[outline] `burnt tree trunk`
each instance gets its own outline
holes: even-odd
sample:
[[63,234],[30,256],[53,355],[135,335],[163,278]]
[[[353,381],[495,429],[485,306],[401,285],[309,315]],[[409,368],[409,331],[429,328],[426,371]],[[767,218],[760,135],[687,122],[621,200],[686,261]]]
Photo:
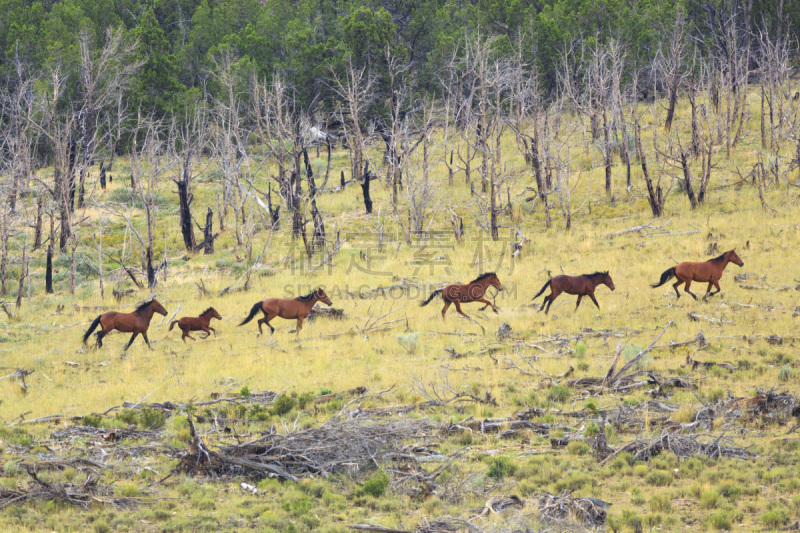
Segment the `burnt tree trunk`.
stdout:
[[27,247],[24,245],[20,268],[20,274],[18,291],[16,303],[16,307],[20,309],[22,301],[24,286],[25,279],[27,275],[28,266],[28,262]]
[[694,209],[698,206],[698,203],[694,191],[692,183],[691,173],[688,160],[685,152],[681,152],[680,156],[681,158],[681,163],[684,175],[684,179],[685,189],[691,205],[691,208]]
[[156,275],[153,265],[153,252],[152,247],[148,247],[146,253],[146,269],[148,284],[149,288],[154,288],[157,282]]
[[604,154],[605,176],[605,191],[610,194],[612,190],[612,181],[611,177],[612,173],[612,156],[610,140],[610,125],[608,119],[606,110],[604,108],[603,113],[603,122],[604,144]]
[[344,189],[346,184],[344,171],[342,170],[340,174],[340,187],[343,191]]
[[53,285],[52,266],[53,252],[53,248],[51,244],[47,249],[46,262],[46,271],[45,275],[46,293],[49,294],[54,294]]
[[104,162],[101,161],[99,172],[99,182],[102,189],[105,190],[106,188],[106,168],[105,170]]
[[209,255],[214,253],[214,249],[213,222],[213,211],[209,206],[207,210],[206,223],[204,229],[204,254]]
[[41,193],[37,195],[37,207],[35,223],[34,228],[34,237],[33,250],[38,249],[41,245],[42,233],[43,201],[43,196],[45,196]]
[[196,243],[192,222],[191,211],[191,205],[193,200],[193,196],[190,190],[190,155],[187,154],[183,172],[181,179],[172,180],[176,183],[178,190],[180,222],[181,230],[186,250],[190,252],[194,250]]
[[635,137],[636,147],[639,157],[643,174],[646,184],[648,192],[648,199],[653,215],[657,217],[661,216],[663,211],[664,201],[662,188],[659,184],[654,187],[648,170],[645,154],[642,147],[640,128],[637,120],[635,124]]
[[271,183],[268,188],[267,197],[267,207],[270,213],[271,223],[272,229],[278,229],[280,225],[280,217],[279,213],[280,207],[279,205],[273,208],[271,198]]
[[317,190],[313,173],[309,158],[306,150],[304,148],[303,153],[309,187],[312,218],[314,227],[312,241],[312,248],[324,248],[325,242],[325,231],[324,222],[316,204],[316,198]]
[[371,214],[372,212],[373,203],[370,196],[370,180],[371,180],[369,172],[369,161],[366,161],[363,175],[361,184],[363,199],[367,214]]

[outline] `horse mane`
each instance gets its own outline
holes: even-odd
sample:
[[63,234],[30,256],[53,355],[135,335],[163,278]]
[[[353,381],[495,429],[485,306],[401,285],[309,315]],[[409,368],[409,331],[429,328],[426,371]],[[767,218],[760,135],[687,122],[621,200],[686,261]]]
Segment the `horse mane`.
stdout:
[[209,312],[213,310],[213,307],[209,307],[198,316],[202,316]]
[[154,300],[150,299],[137,306],[134,312],[139,312],[145,309],[152,304]]
[[585,277],[590,278],[600,276],[604,276],[608,273],[600,271],[596,271],[596,272],[589,274],[584,274]]
[[724,253],[717,257],[709,260],[710,261],[715,262],[719,262],[724,261],[725,255],[729,252],[724,252]]
[[470,282],[471,283],[475,283],[480,281],[491,276],[496,276],[496,272],[486,272],[477,277],[476,279]]
[[309,295],[301,296],[297,297],[296,299],[300,301],[310,301],[315,295],[316,294],[316,290],[315,290],[308,294]]

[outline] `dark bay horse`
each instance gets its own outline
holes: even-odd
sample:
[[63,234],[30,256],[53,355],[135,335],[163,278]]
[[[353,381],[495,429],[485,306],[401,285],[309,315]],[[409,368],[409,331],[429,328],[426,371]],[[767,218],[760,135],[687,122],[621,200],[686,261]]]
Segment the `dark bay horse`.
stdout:
[[102,347],[102,338],[115,329],[124,333],[132,332],[133,334],[125,347],[125,351],[129,348],[137,336],[141,333],[149,348],[153,349],[146,334],[154,313],[159,313],[166,317],[167,311],[155,298],[141,304],[131,313],[123,313],[112,311],[101,314],[93,321],[83,337],[84,345],[94,330],[100,325],[102,329],[97,332],[97,347]]
[[615,290],[615,286],[608,271],[604,272],[598,272],[576,276],[561,275],[551,278],[533,298],[532,301],[540,296],[546,289],[549,285],[551,292],[544,300],[540,310],[544,309],[547,314],[553,301],[563,292],[573,295],[578,295],[575,311],[582,301],[583,296],[589,296],[598,309],[601,309],[594,295],[596,287],[601,284],[607,285],[612,291]]
[[498,312],[497,308],[490,302],[483,297],[488,287],[493,286],[499,291],[503,290],[502,284],[494,272],[488,272],[483,274],[468,284],[452,284],[431,293],[427,300],[422,301],[420,305],[425,306],[433,300],[437,295],[441,294],[442,298],[445,303],[441,313],[444,320],[447,311],[451,304],[455,305],[457,312],[466,317],[460,306],[461,303],[480,302],[485,304],[483,309],[490,305],[496,314]]
[[216,337],[216,332],[214,328],[209,326],[212,318],[223,319],[219,314],[212,306],[197,317],[184,317],[176,321],[170,323],[169,331],[171,332],[176,323],[183,333],[181,337],[185,344],[186,337],[195,340],[190,334],[191,331],[202,331],[206,333],[204,339],[211,335],[212,331]]
[[[678,280],[673,286],[678,298],[680,298],[678,287],[685,282],[684,290],[697,301],[697,296],[690,291],[691,282],[708,283],[707,292],[703,299],[720,292],[719,281],[728,263],[733,263],[742,268],[743,262],[736,253],[735,248],[717,257],[704,262],[683,262],[663,272],[659,282],[650,286],[655,288],[661,286],[674,277]],[[716,288],[716,292],[711,292],[712,287]]]
[[332,307],[332,302],[323,289],[319,288],[310,294],[293,299],[282,299],[272,298],[256,303],[252,308],[249,314],[239,325],[240,326],[247,324],[261,311],[265,316],[258,320],[259,334],[262,335],[262,324],[266,324],[273,334],[275,329],[269,322],[276,317],[297,320],[297,328],[296,333],[299,333],[302,328],[303,320],[309,315],[311,310],[318,300]]

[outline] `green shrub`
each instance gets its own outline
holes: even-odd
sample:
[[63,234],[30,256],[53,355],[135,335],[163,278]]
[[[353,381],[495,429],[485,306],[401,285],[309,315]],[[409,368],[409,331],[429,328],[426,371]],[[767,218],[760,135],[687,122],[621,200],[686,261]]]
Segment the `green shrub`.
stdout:
[[102,415],[87,415],[83,417],[81,423],[85,426],[99,428],[102,421]]
[[397,334],[396,338],[399,344],[404,348],[411,354],[415,352],[416,350],[419,338],[419,332],[411,332],[409,333],[403,333]]
[[139,423],[140,427],[153,430],[162,428],[166,422],[166,414],[159,410],[147,408],[143,408],[139,416]]
[[779,371],[778,376],[779,381],[783,382],[787,382],[791,380],[795,377],[795,371],[789,364],[785,364]]
[[564,386],[556,385],[548,389],[547,396],[547,400],[553,403],[563,403],[568,400],[571,395],[570,389]]
[[590,453],[591,449],[588,444],[582,441],[575,440],[571,440],[567,446],[567,452],[571,455],[584,455]]
[[240,397],[244,399],[249,400],[251,395],[251,393],[248,386],[244,385],[240,391]]
[[138,421],[138,412],[133,409],[124,409],[116,414],[116,418],[122,422],[128,425],[136,424]]
[[370,495],[376,498],[378,498],[384,495],[389,486],[389,477],[384,471],[380,470],[364,481],[358,492],[363,495],[363,494]]
[[787,524],[789,520],[789,516],[782,510],[774,510],[764,513],[761,517],[761,521],[764,526],[774,528],[783,526]]
[[652,496],[649,503],[650,507],[653,512],[663,511],[664,512],[668,512],[672,510],[672,506],[670,498],[666,495],[656,495]]
[[305,409],[309,405],[313,403],[315,396],[310,392],[299,395],[297,399],[297,404],[300,409]]
[[719,510],[706,516],[705,523],[710,527],[717,530],[731,530],[732,524],[730,517],[723,510]]
[[648,485],[661,486],[668,486],[672,484],[673,479],[671,475],[667,472],[659,470],[650,472],[646,477],[645,481]]
[[573,352],[576,357],[580,358],[584,357],[588,349],[588,347],[584,341],[578,341],[575,345]]
[[511,459],[504,457],[497,457],[492,458],[487,476],[493,479],[500,480],[512,475],[517,471],[517,466]]
[[712,509],[716,508],[719,503],[720,497],[719,493],[715,490],[711,489],[709,490],[705,490],[701,493],[700,498],[700,507],[707,509]]
[[271,413],[277,416],[282,416],[290,412],[294,408],[295,404],[295,399],[287,395],[284,394],[277,397],[273,403],[271,409]]

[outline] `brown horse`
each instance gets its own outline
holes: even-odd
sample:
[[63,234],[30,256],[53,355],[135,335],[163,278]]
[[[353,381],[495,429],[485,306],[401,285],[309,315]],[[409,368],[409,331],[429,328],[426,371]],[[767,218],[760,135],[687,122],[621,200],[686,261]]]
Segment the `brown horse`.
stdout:
[[[726,267],[731,262],[742,268],[743,262],[736,253],[735,248],[713,259],[703,262],[683,262],[667,270],[662,274],[659,282],[650,286],[655,288],[663,285],[673,277],[677,277],[678,281],[672,285],[678,298],[680,298],[678,287],[685,282],[684,290],[697,301],[697,296],[690,291],[691,282],[708,282],[707,292],[703,299],[720,292],[719,282]],[[715,292],[711,292],[713,286],[717,288]]]
[[154,313],[158,313],[167,316],[167,311],[157,300],[153,299],[140,304],[133,313],[123,313],[112,311],[99,315],[92,323],[82,338],[84,345],[94,330],[100,325],[102,329],[97,332],[97,347],[102,347],[102,338],[115,329],[124,333],[132,332],[133,334],[125,347],[125,351],[129,348],[137,336],[141,334],[151,350],[152,348],[146,333]]
[[332,307],[332,302],[326,294],[323,289],[319,288],[310,294],[293,299],[282,299],[272,298],[256,303],[252,308],[249,315],[238,326],[245,325],[253,319],[260,310],[265,315],[264,318],[258,320],[259,334],[262,335],[262,324],[266,324],[270,329],[272,334],[276,330],[269,322],[276,317],[287,319],[297,319],[297,325],[296,334],[302,329],[303,320],[309,315],[311,310],[318,300]]
[[212,318],[223,319],[219,314],[212,306],[197,317],[184,317],[176,321],[170,323],[169,331],[171,332],[176,323],[183,333],[181,337],[185,344],[186,337],[195,340],[190,334],[191,331],[202,331],[206,333],[204,339],[211,335],[212,331],[216,338],[216,332],[214,328],[209,326]]
[[489,286],[493,286],[499,291],[503,290],[502,284],[494,272],[488,272],[483,274],[468,284],[452,284],[431,293],[428,299],[421,302],[420,306],[425,306],[433,300],[437,295],[441,294],[442,298],[445,303],[441,313],[444,321],[447,310],[451,304],[455,305],[457,311],[463,316],[467,316],[461,309],[461,303],[480,302],[486,304],[481,309],[491,306],[495,313],[498,313],[498,309],[490,302],[484,298],[485,292]]
[[573,295],[578,295],[575,311],[577,311],[583,297],[588,295],[599,310],[600,308],[594,294],[596,287],[601,284],[607,285],[612,291],[615,290],[615,286],[610,276],[608,271],[574,276],[560,275],[550,279],[533,298],[532,301],[537,298],[545,291],[548,286],[551,288],[551,292],[544,300],[540,310],[544,309],[547,314],[553,301],[563,292]]

